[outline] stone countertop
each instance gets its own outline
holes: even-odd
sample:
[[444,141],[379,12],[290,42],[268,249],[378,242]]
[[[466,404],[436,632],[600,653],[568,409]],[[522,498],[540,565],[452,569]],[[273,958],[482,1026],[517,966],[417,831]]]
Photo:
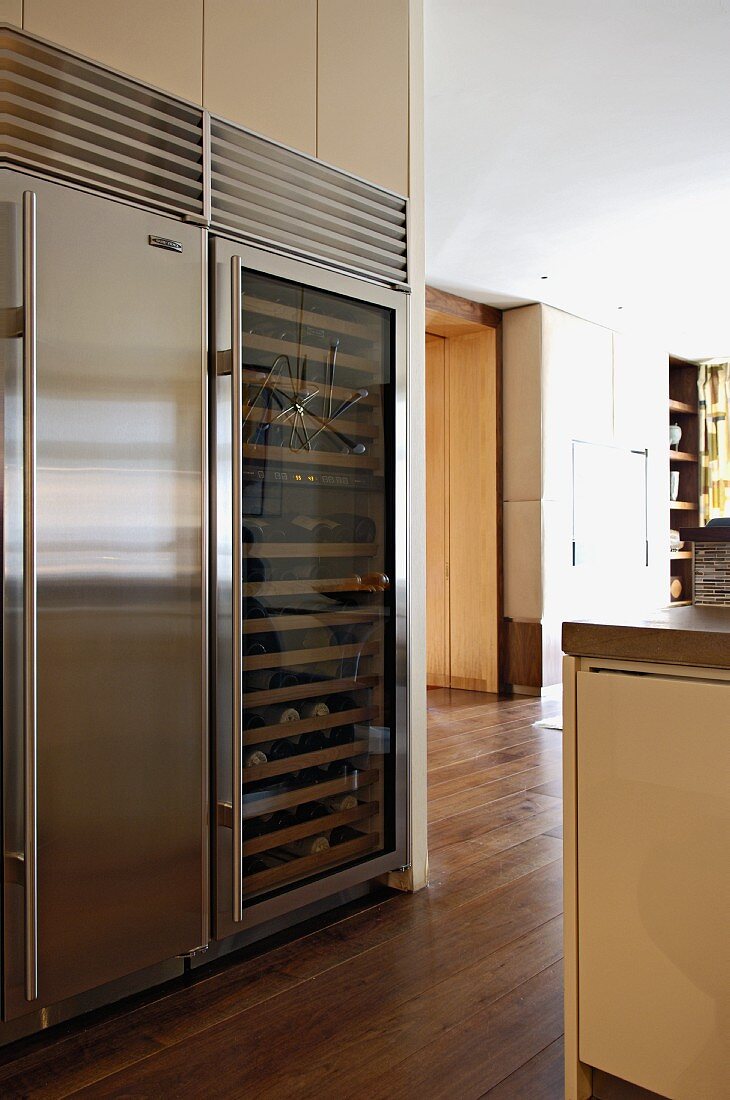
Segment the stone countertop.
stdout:
[[730,669],[730,607],[686,607],[661,609],[649,617],[635,620],[623,619],[613,622],[585,621],[567,622],[563,624],[562,639],[563,652],[570,655]]

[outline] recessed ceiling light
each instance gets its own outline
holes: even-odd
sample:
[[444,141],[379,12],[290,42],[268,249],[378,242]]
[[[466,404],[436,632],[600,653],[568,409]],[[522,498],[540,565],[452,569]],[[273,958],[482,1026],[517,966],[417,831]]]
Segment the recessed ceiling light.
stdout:
[[617,308],[618,310],[622,310],[623,308],[623,306],[618,306]]
[[549,279],[547,275],[542,275],[541,278],[543,280]]

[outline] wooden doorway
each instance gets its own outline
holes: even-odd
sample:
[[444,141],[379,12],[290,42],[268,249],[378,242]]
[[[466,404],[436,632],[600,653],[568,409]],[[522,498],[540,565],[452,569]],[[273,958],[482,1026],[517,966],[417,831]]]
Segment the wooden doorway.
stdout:
[[501,313],[496,309],[427,287],[426,298],[426,470],[427,492],[427,678],[429,686],[496,692],[500,682],[499,667],[501,608],[501,436],[500,351]]

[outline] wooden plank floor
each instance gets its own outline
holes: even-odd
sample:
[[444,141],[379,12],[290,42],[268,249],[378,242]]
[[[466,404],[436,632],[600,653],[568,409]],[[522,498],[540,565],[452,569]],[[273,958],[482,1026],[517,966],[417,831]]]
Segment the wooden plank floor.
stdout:
[[386,891],[165,988],[0,1051],[0,1097],[247,1097],[259,1100],[318,1098],[452,1100],[558,1100],[562,1095],[561,867],[560,732],[534,727],[535,720],[558,709],[555,703],[439,689],[429,693],[429,738],[431,886],[413,896]]

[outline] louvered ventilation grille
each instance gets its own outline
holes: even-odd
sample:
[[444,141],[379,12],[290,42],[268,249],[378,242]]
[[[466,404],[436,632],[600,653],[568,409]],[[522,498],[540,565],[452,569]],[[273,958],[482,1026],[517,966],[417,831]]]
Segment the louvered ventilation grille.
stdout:
[[374,277],[385,282],[407,282],[406,229],[406,200],[219,120],[211,119],[211,200],[213,225],[257,243],[271,244],[297,254],[319,258],[344,269]]
[[202,111],[144,87],[4,28],[0,33],[0,157],[13,163],[47,171],[175,214],[203,216],[203,152]]

